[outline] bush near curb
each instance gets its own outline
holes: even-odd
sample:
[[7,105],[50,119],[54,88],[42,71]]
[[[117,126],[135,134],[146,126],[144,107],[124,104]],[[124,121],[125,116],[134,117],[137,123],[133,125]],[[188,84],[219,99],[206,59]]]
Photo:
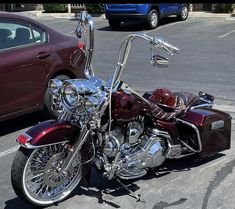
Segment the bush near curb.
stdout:
[[215,9],[214,12],[221,13],[219,12],[225,13],[229,13],[233,12],[233,11],[235,8],[235,4],[234,4],[228,3],[230,4],[219,4],[215,5]]
[[67,9],[65,4],[56,4],[50,3],[52,4],[43,4],[43,6],[45,13],[62,13],[67,12]]
[[86,10],[89,12],[87,13],[94,14],[100,14],[104,12],[104,5],[102,4],[85,4]]

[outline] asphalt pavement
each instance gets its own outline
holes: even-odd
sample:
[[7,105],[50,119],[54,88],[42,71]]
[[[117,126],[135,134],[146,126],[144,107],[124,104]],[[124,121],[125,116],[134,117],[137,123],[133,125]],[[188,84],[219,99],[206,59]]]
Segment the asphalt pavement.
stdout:
[[[234,56],[235,40],[235,24],[224,16],[216,17],[190,17],[186,22],[179,22],[174,18],[169,18],[161,22],[159,27],[155,30],[147,31],[142,25],[137,23],[123,24],[119,30],[114,31],[109,28],[107,21],[102,17],[95,17],[95,46],[93,66],[98,76],[107,80],[115,68],[117,60],[119,46],[123,38],[127,35],[134,32],[145,32],[150,35],[160,37],[181,49],[180,53],[170,58],[170,65],[166,68],[154,68],[150,65],[148,44],[140,40],[135,42],[126,68],[123,75],[123,80],[140,92],[151,90],[161,86],[173,89],[197,93],[202,90],[215,96],[215,107],[230,113],[235,117],[235,87],[234,83],[235,73],[234,69],[235,63]],[[158,209],[169,208],[180,209],[184,208],[195,209],[235,209],[234,195],[235,191],[235,153],[234,142],[235,138],[234,119],[232,125],[232,144],[231,149],[204,160],[198,160],[193,157],[188,157],[176,160],[168,160],[158,171],[153,171],[146,176],[136,181],[127,182],[128,188],[141,195],[145,202],[138,202],[124,189],[119,186],[117,182],[104,179],[94,171],[90,189],[79,188],[74,191],[70,198],[55,206],[47,207],[51,209],[100,208],[112,209],[116,208],[131,209],[135,208]],[[17,146],[15,139],[18,135],[39,122],[45,120],[39,112],[0,123],[0,171],[0,208],[8,209],[23,208],[33,208],[16,197],[10,183],[10,168]],[[76,21],[67,18],[39,17],[34,16],[40,21],[52,27],[65,33],[72,34],[76,26]]]

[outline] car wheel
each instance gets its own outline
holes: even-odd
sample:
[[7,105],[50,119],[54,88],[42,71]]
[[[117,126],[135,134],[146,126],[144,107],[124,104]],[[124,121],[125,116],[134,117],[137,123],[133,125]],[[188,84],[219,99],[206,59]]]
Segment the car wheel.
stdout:
[[180,15],[177,16],[179,20],[184,21],[188,18],[189,13],[189,9],[187,5],[183,5],[180,12]]
[[[44,107],[46,115],[54,118],[58,117],[60,113],[59,111],[53,109],[53,98],[50,93],[48,87],[45,93],[44,100]],[[54,79],[58,79],[62,81],[69,79],[70,79],[70,77],[66,75],[59,75],[55,77],[54,78]]]
[[157,10],[153,9],[149,12],[147,20],[147,25],[148,29],[155,29],[158,25],[159,19],[159,15]]
[[109,24],[112,29],[118,29],[120,26],[121,22],[117,20],[108,20]]

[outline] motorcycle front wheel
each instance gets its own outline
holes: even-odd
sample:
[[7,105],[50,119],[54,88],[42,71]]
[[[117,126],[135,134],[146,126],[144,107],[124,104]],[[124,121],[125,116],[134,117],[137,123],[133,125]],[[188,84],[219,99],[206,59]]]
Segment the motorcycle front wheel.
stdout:
[[14,159],[11,170],[11,180],[13,188],[16,194],[23,200],[31,204],[45,207],[61,201],[68,197],[78,184],[81,180],[82,176],[82,169],[81,156],[80,152],[78,152],[67,172],[65,173],[61,171],[61,166],[66,158],[66,151],[63,144],[58,144],[56,145],[50,145],[45,147],[41,147],[33,150],[22,147],[19,148]]

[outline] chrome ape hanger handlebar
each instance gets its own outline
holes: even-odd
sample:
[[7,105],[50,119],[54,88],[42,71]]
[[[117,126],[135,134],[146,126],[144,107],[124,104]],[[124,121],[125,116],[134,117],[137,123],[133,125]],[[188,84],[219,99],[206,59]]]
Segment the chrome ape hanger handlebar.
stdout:
[[141,38],[149,42],[150,44],[151,58],[151,62],[153,66],[157,65],[168,64],[168,58],[161,56],[157,54],[153,54],[153,48],[158,48],[163,50],[167,52],[168,54],[173,55],[179,52],[179,49],[176,47],[156,37],[152,37],[144,33],[135,33],[130,35],[129,35],[123,39],[122,43],[119,50],[119,54],[118,61],[114,75],[113,86],[115,86],[120,80],[123,70],[128,59],[129,53],[132,46],[133,41],[137,38]]
[[[156,37],[152,37],[144,33],[135,33],[130,35],[129,35],[123,39],[122,43],[119,50],[118,62],[113,76],[112,83],[111,87],[115,87],[120,80],[123,70],[128,59],[129,53],[132,46],[133,41],[137,38],[142,38],[150,43],[151,58],[151,62],[154,66],[159,65],[168,64],[168,58],[153,53],[154,49],[158,48],[163,50],[167,52],[168,54],[173,55],[174,53],[178,53],[179,49],[176,47]],[[82,38],[82,33],[84,30],[84,36],[85,50],[84,50],[87,57],[85,68],[84,72],[87,78],[94,76],[93,68],[92,70],[91,63],[94,46],[94,23],[91,16],[85,11],[82,11],[78,17],[78,25],[75,32],[78,38]]]
[[77,16],[78,24],[78,25],[75,31],[75,33],[78,38],[82,38],[82,33],[84,33],[83,37],[84,39],[85,49],[84,51],[86,55],[86,61],[84,73],[87,78],[89,78],[92,76],[94,76],[94,73],[91,64],[94,47],[94,23],[92,17],[86,11],[82,11],[78,17]]

